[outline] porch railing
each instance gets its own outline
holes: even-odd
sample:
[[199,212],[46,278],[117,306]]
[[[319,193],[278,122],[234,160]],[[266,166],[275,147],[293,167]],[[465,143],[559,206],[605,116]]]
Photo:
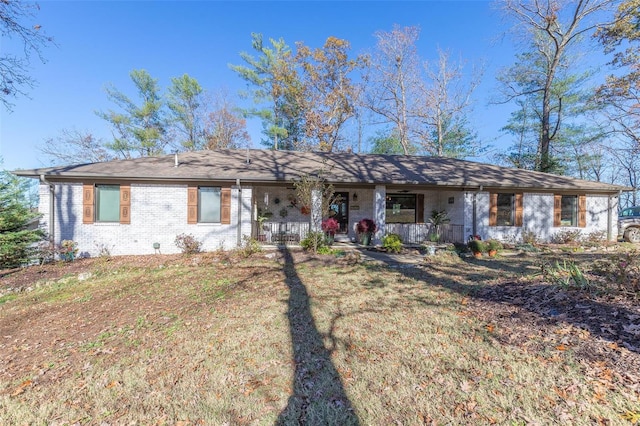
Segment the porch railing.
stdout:
[[270,244],[298,244],[302,239],[306,238],[310,228],[310,224],[307,222],[264,222],[261,227],[257,225],[257,235],[255,236],[258,241]]
[[[426,242],[431,241],[430,237],[434,234],[433,225],[429,224],[415,224],[411,223],[403,224],[393,223],[395,224],[386,224],[386,234],[394,233],[400,235],[403,243],[414,244],[420,244]],[[465,242],[463,225],[446,224],[439,226],[439,237],[438,242],[461,243]]]

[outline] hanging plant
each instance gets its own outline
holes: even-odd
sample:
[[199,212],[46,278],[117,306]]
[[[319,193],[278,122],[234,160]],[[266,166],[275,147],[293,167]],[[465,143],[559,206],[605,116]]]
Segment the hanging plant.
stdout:
[[309,215],[311,212],[310,208],[307,206],[302,206],[300,210],[303,215]]

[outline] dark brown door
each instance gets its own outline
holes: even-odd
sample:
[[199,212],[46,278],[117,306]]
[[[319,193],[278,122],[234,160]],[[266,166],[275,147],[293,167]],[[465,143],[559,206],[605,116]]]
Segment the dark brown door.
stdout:
[[348,212],[349,192],[336,192],[334,195],[337,199],[335,203],[331,204],[330,209],[329,215],[337,220],[340,227],[338,233],[348,233]]

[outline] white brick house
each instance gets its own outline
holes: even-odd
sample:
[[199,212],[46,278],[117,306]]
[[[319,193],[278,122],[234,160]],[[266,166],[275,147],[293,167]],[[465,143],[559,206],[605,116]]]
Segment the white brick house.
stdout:
[[[181,233],[191,234],[201,241],[205,250],[230,249],[238,246],[246,236],[269,243],[296,242],[309,230],[319,227],[321,218],[317,206],[300,206],[296,201],[293,181],[306,174],[315,174],[322,170],[323,176],[341,195],[341,201],[332,207],[340,223],[343,238],[355,239],[354,224],[364,218],[372,218],[380,227],[374,239],[377,243],[386,232],[399,232],[406,241],[422,242],[430,231],[428,220],[431,211],[446,211],[451,222],[442,229],[441,240],[464,242],[469,235],[513,241],[521,240],[524,232],[531,232],[543,241],[551,239],[556,232],[572,228],[583,233],[602,232],[611,240],[617,235],[616,225],[618,196],[625,187],[459,160],[428,157],[367,155],[253,150],[221,150],[194,152],[156,157],[19,171],[14,174],[40,179],[41,222],[56,244],[66,239],[77,241],[81,254],[94,257],[104,248],[114,255],[154,253],[158,244],[162,253],[178,252],[174,239]],[[258,221],[258,214],[271,214],[265,223]]]

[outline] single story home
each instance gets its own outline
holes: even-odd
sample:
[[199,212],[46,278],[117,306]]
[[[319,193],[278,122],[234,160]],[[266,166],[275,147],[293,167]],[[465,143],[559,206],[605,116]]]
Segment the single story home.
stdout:
[[179,252],[174,242],[177,235],[190,234],[202,241],[204,250],[231,249],[242,244],[243,238],[252,237],[269,244],[298,242],[311,229],[319,229],[322,218],[319,205],[300,206],[292,183],[304,176],[320,173],[341,197],[330,209],[341,227],[337,240],[355,240],[354,224],[364,218],[372,218],[378,226],[374,243],[390,232],[399,233],[405,242],[420,243],[435,235],[429,220],[432,211],[445,211],[450,221],[439,228],[436,238],[441,241],[464,242],[472,235],[512,242],[521,241],[525,235],[533,235],[540,241],[549,241],[559,231],[578,230],[585,235],[598,232],[609,240],[617,238],[618,195],[626,187],[455,159],[414,156],[229,149],[225,150],[191,152],[153,157],[17,171],[16,175],[39,179],[42,224],[57,245],[63,240],[75,240],[82,255],[94,256],[107,249],[113,255]]

